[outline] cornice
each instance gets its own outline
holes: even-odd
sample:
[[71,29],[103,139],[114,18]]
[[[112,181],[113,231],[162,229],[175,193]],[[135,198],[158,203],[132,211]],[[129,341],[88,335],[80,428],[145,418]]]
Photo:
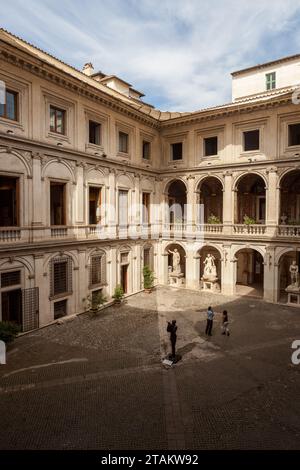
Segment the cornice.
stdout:
[[17,47],[13,47],[7,44],[3,45],[4,41],[1,39],[0,59],[15,66],[53,83],[79,95],[99,103],[104,106],[145,124],[153,128],[159,128],[159,121],[152,117],[138,110],[110,95],[106,94],[100,90],[69,75],[66,71],[60,70],[50,64],[46,63],[40,58],[34,57],[23,51],[19,51]]

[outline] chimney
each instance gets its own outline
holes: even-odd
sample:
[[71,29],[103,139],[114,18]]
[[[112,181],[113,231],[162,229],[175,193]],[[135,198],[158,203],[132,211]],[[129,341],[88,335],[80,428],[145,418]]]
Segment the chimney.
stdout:
[[94,68],[92,64],[93,63],[86,63],[83,68],[82,71],[85,75],[90,76],[94,73]]

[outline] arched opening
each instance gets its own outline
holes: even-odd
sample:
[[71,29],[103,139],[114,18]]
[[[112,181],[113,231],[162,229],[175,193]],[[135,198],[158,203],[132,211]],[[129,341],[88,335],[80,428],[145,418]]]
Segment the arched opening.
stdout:
[[278,265],[278,301],[285,303],[294,304],[299,305],[300,290],[299,283],[300,261],[300,252],[291,251],[286,253],[281,256]]
[[176,243],[172,243],[166,247],[165,252],[167,254],[166,258],[168,278],[167,282],[171,285],[177,287],[183,286],[185,284],[186,270],[186,253],[182,246]]
[[262,256],[257,250],[244,248],[238,251],[235,256],[237,260],[236,265],[236,293],[239,295],[248,295],[258,297],[263,297],[264,273],[264,261]]
[[296,225],[300,226],[300,170],[295,170],[286,174],[282,179],[280,185],[280,219],[279,223],[283,225]]
[[221,224],[223,219],[223,188],[221,182],[217,178],[213,177],[206,177],[199,185],[199,198],[200,204],[203,204],[204,214],[204,223],[209,224]]
[[265,183],[262,177],[255,174],[249,174],[242,177],[238,182],[236,189],[235,219],[235,224],[265,224],[266,216],[266,194]]
[[176,180],[171,182],[168,188],[168,192],[167,193],[168,197],[169,215],[169,220],[170,224],[180,224],[184,222],[185,218],[185,206],[187,202],[186,187],[184,183],[180,180]]
[[206,246],[199,250],[200,260],[200,280],[199,278],[200,288],[203,290],[215,292],[220,292],[221,284],[221,257],[220,252],[215,248],[210,246]]

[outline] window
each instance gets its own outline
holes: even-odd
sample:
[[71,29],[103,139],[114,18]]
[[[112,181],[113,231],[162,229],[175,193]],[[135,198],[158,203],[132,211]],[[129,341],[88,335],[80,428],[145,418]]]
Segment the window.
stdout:
[[19,271],[13,271],[9,272],[1,273],[1,287],[7,287],[21,284],[21,272]]
[[216,137],[207,137],[209,138],[204,138],[204,156],[210,156],[217,155],[218,153],[218,138]]
[[93,255],[90,260],[90,277],[89,281],[90,287],[105,284],[106,280],[106,256],[107,255],[103,254],[95,255]]
[[69,294],[72,292],[72,259],[69,257],[59,257],[51,260],[50,269],[50,298],[58,295]]
[[5,227],[17,226],[19,223],[18,219],[19,217],[19,182],[18,178],[0,176],[0,226]]
[[52,106],[50,106],[50,131],[53,132],[61,134],[65,134],[65,110],[60,109]]
[[143,204],[142,211],[142,223],[144,224],[148,224],[150,219],[150,193],[147,193],[143,192],[142,195],[142,206]]
[[54,305],[54,320],[55,320],[67,315],[67,300],[61,300],[63,301],[55,302]]
[[96,145],[101,145],[101,124],[97,123],[93,121],[89,121],[89,143]]
[[65,184],[61,183],[51,182],[50,185],[50,213],[51,225],[57,225],[61,226],[66,224],[65,209]]
[[101,213],[100,214],[101,208],[101,188],[95,187],[89,187],[89,225],[96,224],[100,221]]
[[142,158],[146,160],[150,160],[151,146],[150,142],[143,140],[142,147]]
[[18,120],[18,93],[9,90],[5,90],[5,103],[0,104],[0,117],[16,121]]
[[273,73],[267,73],[266,76],[266,90],[271,90],[276,88],[276,72],[271,72]]
[[119,152],[126,153],[128,153],[129,143],[129,135],[126,133],[120,131],[119,134]]
[[288,126],[288,145],[291,146],[300,145],[300,124],[292,124]]
[[126,190],[119,190],[119,194],[118,192],[119,198],[119,205],[118,203],[119,209],[118,215],[119,225],[122,226],[127,226],[128,222],[128,191]]
[[182,154],[183,156],[182,147],[182,142],[178,142],[180,143],[175,143],[171,144],[171,159],[174,160],[182,160]]
[[144,250],[144,254],[143,258],[144,262],[144,266],[149,266],[150,268],[150,248],[145,248]]
[[260,145],[259,138],[259,130],[254,130],[250,131],[247,131],[243,133],[244,139],[244,151],[250,151],[259,150]]

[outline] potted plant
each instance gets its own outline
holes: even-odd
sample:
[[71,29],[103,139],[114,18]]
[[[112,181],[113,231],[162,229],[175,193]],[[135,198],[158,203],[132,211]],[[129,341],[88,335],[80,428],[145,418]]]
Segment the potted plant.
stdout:
[[0,324],[0,340],[4,342],[5,343],[10,343],[14,340],[17,335],[21,330],[19,326],[12,322],[5,321],[1,321]]
[[221,222],[219,218],[213,214],[209,214],[211,215],[208,218],[208,219],[207,223],[210,224],[221,224]]
[[256,224],[256,220],[251,217],[247,216],[249,215],[244,215],[243,220],[244,224],[247,225],[251,225]]
[[115,301],[116,304],[120,304],[124,296],[124,292],[122,287],[121,285],[117,285],[115,288],[114,293],[112,297]]
[[89,311],[93,317],[94,316],[97,315],[101,307],[107,300],[105,296],[104,296],[102,292],[97,292],[96,294],[87,296],[88,307]]
[[144,288],[145,292],[150,293],[151,293],[154,285],[154,274],[153,272],[148,265],[145,265],[143,269],[144,284]]

